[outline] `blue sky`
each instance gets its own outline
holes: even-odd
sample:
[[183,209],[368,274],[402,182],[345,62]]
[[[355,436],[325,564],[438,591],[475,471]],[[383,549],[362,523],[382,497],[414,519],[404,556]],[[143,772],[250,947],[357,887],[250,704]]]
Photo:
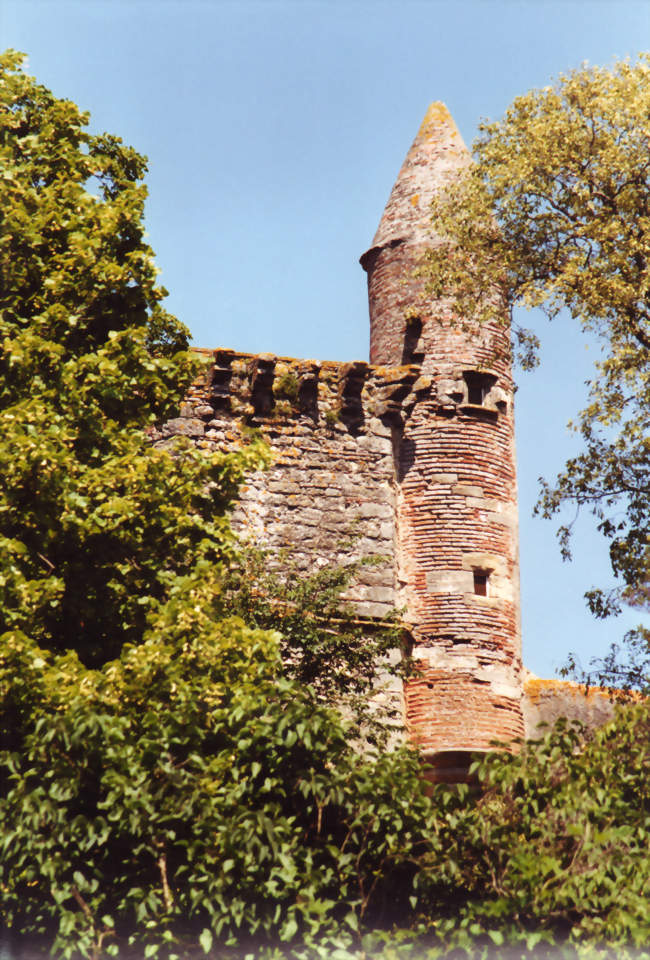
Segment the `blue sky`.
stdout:
[[[601,64],[650,48],[650,2],[638,0],[251,0],[0,0],[0,44],[27,52],[30,71],[49,87],[91,112],[93,130],[115,132],[150,158],[147,227],[169,297],[167,306],[190,327],[196,344],[324,359],[365,359],[369,348],[365,278],[357,259],[370,243],[398,169],[430,100],[446,101],[468,145],[481,118],[500,116],[514,96],[586,61]],[[520,497],[524,662],[535,672],[549,677],[574,649],[584,662],[607,649],[638,616],[596,624],[584,608],[583,591],[608,581],[607,555],[588,518],[579,518],[573,564],[561,563],[551,522],[531,518],[540,474],[550,479],[579,444],[565,426],[579,408],[594,351],[568,321],[539,321],[543,363],[535,374],[520,374],[517,410]]]

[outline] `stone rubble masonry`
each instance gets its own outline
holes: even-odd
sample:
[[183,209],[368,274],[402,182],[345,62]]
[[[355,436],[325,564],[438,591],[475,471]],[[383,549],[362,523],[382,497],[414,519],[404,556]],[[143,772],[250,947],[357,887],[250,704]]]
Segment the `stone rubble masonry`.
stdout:
[[305,361],[266,355],[249,355],[226,350],[203,351],[205,374],[194,384],[182,407],[181,416],[165,423],[153,436],[154,443],[166,445],[176,436],[189,436],[198,447],[207,451],[237,448],[251,428],[256,429],[270,447],[274,459],[269,469],[249,475],[232,518],[235,531],[271,552],[273,558],[286,551],[294,568],[307,575],[327,565],[344,565],[363,559],[371,562],[361,566],[344,599],[354,605],[359,617],[382,618],[399,606],[394,566],[396,499],[393,448],[403,420],[417,400],[418,367],[374,368],[366,364]]
[[620,691],[616,692],[616,700],[607,689],[592,687],[588,689],[582,684],[555,679],[542,679],[525,670],[523,706],[526,739],[539,739],[547,732],[548,727],[561,717],[569,718],[583,724],[589,732],[613,719],[616,703],[637,701],[639,695],[635,693],[624,694]]
[[[152,433],[154,445],[169,446],[181,435],[207,451],[236,449],[254,428],[273,451],[271,466],[248,477],[232,519],[235,530],[277,558],[285,553],[299,573],[314,573],[321,567],[365,560],[344,597],[362,618],[376,620],[398,609],[409,628],[422,672],[406,688],[406,718],[412,737],[429,752],[486,748],[494,738],[509,739],[522,733],[519,727],[505,728],[501,717],[511,715],[512,664],[500,636],[515,629],[512,619],[517,600],[503,555],[516,533],[516,507],[500,498],[501,479],[480,450],[485,421],[498,444],[503,431],[509,436],[502,414],[488,406],[468,413],[462,397],[462,375],[452,388],[460,398],[452,418],[433,378],[422,377],[419,365],[383,367],[359,363],[318,362],[221,350],[201,350],[205,370],[191,388],[177,416]],[[489,597],[474,595],[473,570],[491,570]],[[472,456],[466,456],[464,435],[477,430]],[[418,442],[426,444],[422,461],[415,455]],[[417,439],[423,424],[425,441]],[[429,451],[429,436],[437,440]]]

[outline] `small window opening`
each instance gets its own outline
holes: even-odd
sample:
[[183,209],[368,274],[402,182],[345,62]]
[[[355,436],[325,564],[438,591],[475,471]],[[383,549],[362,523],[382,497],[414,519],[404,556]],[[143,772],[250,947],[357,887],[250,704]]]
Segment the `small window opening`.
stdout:
[[480,596],[488,596],[488,587],[489,573],[485,571],[474,571],[473,577],[474,583],[474,594]]
[[496,381],[496,377],[490,374],[486,374],[473,371],[465,371],[464,376],[465,382],[467,386],[467,403],[474,405],[483,405],[486,397]]
[[422,320],[418,317],[410,317],[407,322],[404,340],[402,359],[402,364],[421,363],[425,357],[422,351],[422,341],[421,341],[423,325]]

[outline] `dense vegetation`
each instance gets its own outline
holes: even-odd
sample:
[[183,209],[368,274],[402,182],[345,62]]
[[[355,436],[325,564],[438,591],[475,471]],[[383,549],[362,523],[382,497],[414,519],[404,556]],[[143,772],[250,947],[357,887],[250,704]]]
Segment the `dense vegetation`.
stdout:
[[[134,942],[152,952],[177,939],[179,951],[215,940],[292,938],[317,925],[332,930],[346,915],[377,913],[387,897],[382,885],[403,846],[418,843],[415,827],[423,793],[411,754],[360,762],[350,743],[381,742],[385,729],[364,707],[375,684],[379,655],[395,640],[390,630],[368,645],[345,616],[335,636],[325,622],[348,571],[332,572],[288,588],[259,572],[259,558],[237,546],[225,515],[245,471],[264,465],[265,453],[255,441],[235,455],[207,455],[180,441],[170,450],[151,447],[145,428],[175,410],[196,371],[183,326],[162,310],[151,252],[143,241],[144,159],[115,138],[87,133],[88,117],[23,74],[20,57],[8,53],[1,61],[0,411],[3,481],[0,491],[0,714],[2,723],[0,903],[5,924],[61,951],[112,952]],[[380,808],[382,829],[366,829]],[[328,703],[348,708],[346,724]],[[282,609],[283,634],[272,631]]]
[[86,116],[24,75],[18,55],[0,59],[0,411],[3,481],[0,490],[0,916],[16,953],[26,942],[61,956],[275,956],[310,957],[478,955],[524,955],[560,946],[565,954],[648,943],[649,730],[646,707],[630,706],[590,741],[562,727],[514,757],[495,754],[476,766],[477,785],[428,789],[414,751],[381,752],[382,730],[362,708],[376,682],[374,663],[394,638],[390,632],[365,647],[349,621],[334,635],[325,625],[346,572],[288,585],[260,573],[258,556],[235,543],[226,515],[244,472],[264,465],[264,451],[254,443],[235,454],[206,456],[181,441],[171,449],[155,449],[146,441],[146,427],[175,408],[195,371],[184,328],[162,310],[150,251],[142,239],[143,159],[115,138],[88,134]]

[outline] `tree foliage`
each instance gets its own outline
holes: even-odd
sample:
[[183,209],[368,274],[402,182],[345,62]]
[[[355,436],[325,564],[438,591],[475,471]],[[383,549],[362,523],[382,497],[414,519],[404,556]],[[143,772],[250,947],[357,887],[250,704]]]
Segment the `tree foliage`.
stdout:
[[[567,502],[592,510],[608,543],[612,569],[621,586],[609,591],[596,590],[587,596],[590,607],[598,617],[617,611],[627,592],[647,584],[650,572],[649,532],[650,502],[649,432],[650,384],[650,59],[644,55],[634,62],[618,61],[609,69],[588,66],[560,77],[555,84],[517,98],[499,122],[483,124],[474,150],[475,162],[456,185],[434,203],[433,212],[441,238],[429,253],[424,268],[432,294],[450,296],[458,316],[505,321],[516,306],[541,307],[552,317],[565,310],[597,338],[602,351],[589,384],[589,403],[576,419],[584,451],[569,461],[554,486],[544,485],[539,510],[549,517]],[[523,331],[520,338],[526,360],[536,344]],[[568,556],[570,528],[562,527],[562,546]]]
[[0,889],[5,920],[62,956],[131,955],[194,957],[214,949],[215,956],[385,958],[490,957],[602,957],[649,956],[647,842],[650,820],[648,712],[644,704],[627,706],[589,741],[579,728],[558,728],[516,755],[491,754],[476,765],[477,786],[437,787],[427,796],[418,757],[407,750],[364,760],[350,744],[345,726],[332,710],[315,704],[308,687],[283,677],[277,634],[247,628],[238,617],[214,622],[208,611],[214,586],[207,569],[188,579],[157,611],[142,644],[124,647],[120,658],[99,669],[84,668],[74,653],[51,655],[20,636],[5,645],[0,673],[3,714],[13,740],[2,756]]
[[247,628],[239,617],[215,621],[211,615],[213,596],[220,586],[206,563],[159,605],[141,644],[124,646],[120,657],[97,670],[84,667],[75,654],[49,655],[18,634],[5,643],[0,670],[3,716],[10,742],[0,758],[4,787],[0,810],[0,884],[5,919],[15,928],[63,956],[129,952],[182,956],[198,948],[240,951],[315,941],[352,947],[365,926],[384,928],[409,912],[417,861],[425,846],[421,832],[429,811],[416,755],[408,751],[364,761],[350,745],[347,729],[335,712],[316,703],[309,687],[283,677],[277,633]]
[[372,559],[324,568],[309,576],[301,575],[292,566],[290,556],[270,557],[267,552],[247,544],[229,568],[219,593],[218,608],[221,614],[241,616],[249,626],[274,630],[279,634],[282,669],[285,676],[309,687],[319,703],[334,705],[345,715],[356,735],[366,748],[385,747],[402,734],[401,704],[395,693],[396,682],[410,675],[415,668],[413,662],[405,655],[403,629],[395,617],[380,622],[359,620],[351,607],[342,601],[342,594],[361,566]]
[[[288,585],[269,581],[237,545],[226,514],[246,471],[263,466],[267,454],[255,441],[233,454],[210,454],[184,441],[154,449],[146,428],[173,412],[199,368],[187,349],[187,331],[163,310],[151,251],[142,238],[145,160],[114,137],[87,132],[88,117],[26,76],[18,54],[0,58],[1,205],[0,282],[0,547],[0,914],[4,924],[65,956],[148,950],[146,954],[303,940],[316,930],[334,939],[341,924],[353,940],[364,917],[386,926],[412,887],[420,817],[428,808],[414,753],[364,760],[353,748],[375,682],[377,645],[363,643],[354,625],[334,636],[325,622],[346,579],[343,571]],[[353,711],[346,722],[326,703],[343,700]],[[278,619],[276,598],[286,607]]]
[[21,57],[10,52],[0,59],[0,210],[0,457],[3,467],[0,501],[0,632],[20,630],[47,649],[75,649],[88,663],[100,663],[117,655],[123,643],[140,639],[152,604],[165,596],[175,576],[187,574],[201,558],[216,563],[229,553],[233,540],[223,514],[245,469],[261,462],[259,448],[235,457],[205,456],[187,447],[176,454],[151,448],[145,432],[148,425],[173,411],[197,370],[187,347],[187,330],[160,307],[165,291],[157,285],[152,253],[143,238],[144,159],[117,138],[87,132],[88,117],[72,103],[58,99],[20,70]]
[[526,744],[518,755],[490,754],[475,764],[480,791],[438,787],[433,798],[434,812],[426,831],[431,844],[419,874],[417,909],[394,957],[506,958],[510,960],[620,957],[648,958],[649,954],[647,837],[650,820],[648,711],[644,703],[621,708],[614,719],[589,739],[581,727],[559,724],[540,741]]

